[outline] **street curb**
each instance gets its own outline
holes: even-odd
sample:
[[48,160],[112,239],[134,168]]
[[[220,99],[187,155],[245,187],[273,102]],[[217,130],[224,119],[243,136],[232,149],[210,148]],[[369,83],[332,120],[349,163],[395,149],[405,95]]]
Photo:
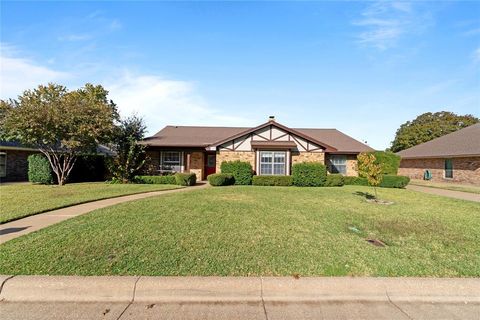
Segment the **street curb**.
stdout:
[[16,276],[12,277],[0,275],[3,285],[0,295],[0,301],[13,302],[99,302],[103,301],[114,302],[162,302],[166,303],[185,302],[205,303],[218,302],[279,302],[323,302],[332,301],[393,302],[423,302],[480,303],[480,278],[370,278],[340,277],[311,277],[296,279],[292,277],[155,277],[121,276]]

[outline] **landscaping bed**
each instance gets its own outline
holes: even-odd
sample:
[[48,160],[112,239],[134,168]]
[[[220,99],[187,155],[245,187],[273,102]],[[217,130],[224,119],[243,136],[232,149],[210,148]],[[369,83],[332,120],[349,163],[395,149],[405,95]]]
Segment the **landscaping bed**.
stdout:
[[1,205],[0,210],[0,223],[3,223],[43,212],[68,206],[96,200],[138,193],[178,188],[178,186],[172,185],[138,184],[110,184],[101,182],[95,183],[73,183],[62,186],[52,185],[18,184],[1,185],[0,188]]
[[457,200],[400,189],[378,189],[379,197],[394,203],[387,206],[368,203],[366,197],[373,189],[368,187],[349,185],[339,188],[236,186],[209,188],[134,201],[94,211],[0,245],[0,274],[103,275],[251,276],[255,275],[274,276],[408,276],[437,277],[480,277],[480,230],[479,203]]

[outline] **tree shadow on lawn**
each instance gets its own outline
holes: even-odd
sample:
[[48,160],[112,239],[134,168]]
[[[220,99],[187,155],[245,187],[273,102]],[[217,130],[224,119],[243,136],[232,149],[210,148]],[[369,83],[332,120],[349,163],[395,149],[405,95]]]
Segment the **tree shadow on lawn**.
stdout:
[[363,192],[357,191],[352,194],[363,197],[367,199],[367,200],[371,200],[375,199],[375,196],[374,195],[367,192]]

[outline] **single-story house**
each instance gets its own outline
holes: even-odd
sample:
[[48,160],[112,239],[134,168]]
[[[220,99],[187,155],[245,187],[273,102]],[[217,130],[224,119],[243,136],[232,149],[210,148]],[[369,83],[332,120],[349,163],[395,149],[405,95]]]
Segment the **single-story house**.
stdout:
[[28,163],[27,159],[29,155],[40,152],[38,150],[22,146],[20,143],[16,142],[0,141],[0,182],[23,181],[28,181]]
[[362,152],[375,151],[365,144],[335,129],[318,129],[290,128],[275,121],[273,116],[267,122],[253,128],[235,127],[167,126],[153,136],[144,139],[140,143],[147,146],[146,150],[149,160],[147,167],[149,171],[159,174],[174,172],[191,172],[196,173],[198,179],[204,179],[210,174],[220,171],[221,162],[239,160],[249,162],[257,175],[290,175],[292,164],[299,162],[319,162],[328,166],[329,173],[339,173],[349,176],[357,176],[357,155]]
[[401,158],[398,174],[407,176],[413,179],[423,179],[426,170],[430,171],[432,181],[448,181],[475,184],[480,185],[480,123],[479,123],[410,148],[397,153]]

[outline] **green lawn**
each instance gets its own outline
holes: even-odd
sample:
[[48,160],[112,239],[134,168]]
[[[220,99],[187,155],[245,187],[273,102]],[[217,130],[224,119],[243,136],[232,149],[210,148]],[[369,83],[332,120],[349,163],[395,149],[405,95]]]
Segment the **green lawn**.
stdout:
[[[397,189],[379,189],[379,197],[396,202],[389,206],[367,203],[363,193],[371,192],[371,188],[359,186],[347,186],[340,188],[312,188],[236,186],[209,188],[145,199],[98,210],[10,241],[0,246],[0,274],[103,275],[215,275],[247,276],[252,275],[353,276],[407,276],[480,277],[480,203],[471,202]],[[386,243],[387,247],[376,247],[364,240],[373,237]]]
[[468,185],[459,184],[451,183],[447,183],[435,182],[420,180],[411,180],[410,184],[429,187],[449,190],[466,192],[471,193],[480,194],[480,186]]
[[0,197],[1,201],[0,212],[0,224],[23,217],[75,204],[112,197],[130,194],[152,191],[178,188],[174,185],[111,184],[100,182],[97,183],[78,183],[70,184],[60,187],[56,185],[54,186],[26,184],[16,184],[0,185]]

